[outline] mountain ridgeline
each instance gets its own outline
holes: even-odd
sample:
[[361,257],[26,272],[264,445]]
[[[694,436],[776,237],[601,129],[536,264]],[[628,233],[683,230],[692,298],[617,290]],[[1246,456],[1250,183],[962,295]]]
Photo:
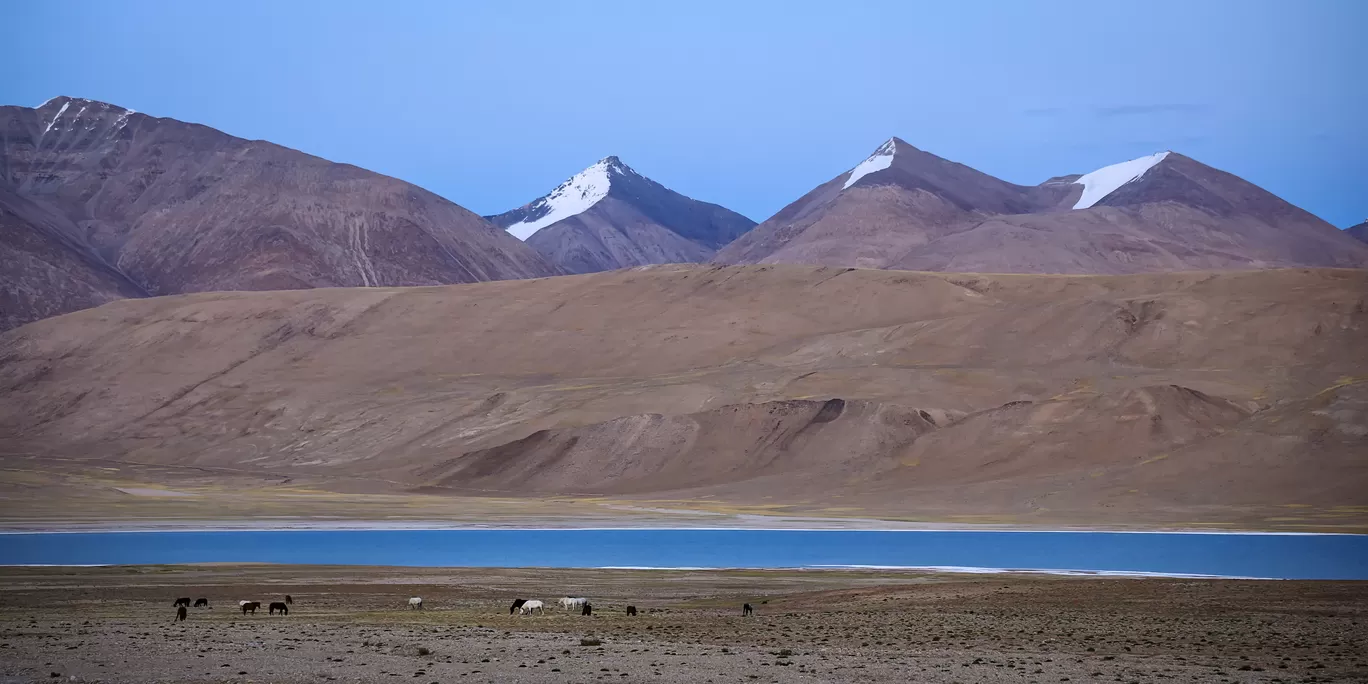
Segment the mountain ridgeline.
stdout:
[[419,187],[346,164],[335,163],[263,141],[244,140],[204,126],[149,116],[105,103],[60,96],[36,108],[0,106],[0,253],[6,266],[0,285],[0,329],[121,298],[220,290],[267,290],[323,287],[434,285],[554,275],[561,272],[527,246],[461,207]]
[[614,156],[609,156],[570,178],[545,196],[512,211],[486,218],[521,238],[549,260],[572,273],[596,272],[649,264],[706,262],[721,248],[755,226],[755,222],[723,207],[686,197],[634,171]]
[[410,183],[265,142],[241,139],[213,129],[86,99],[57,97],[36,108],[0,106],[0,330],[120,299],[208,291],[435,285],[595,272],[662,263],[799,264],[922,271],[1089,274],[1300,267],[1368,267],[1368,247],[1362,226],[1342,231],[1242,179],[1171,151],[1027,186],[1015,185],[891,138],[860,164],[813,189],[759,225],[734,211],[673,192],[610,155],[523,207],[484,218]]
[[1208,269],[1247,269],[1309,266],[1368,268],[1368,248],[1324,221],[1235,176],[1176,153],[1165,152],[1109,166],[1087,174],[1055,177],[1035,186],[1015,185],[941,158],[894,137],[854,169],[820,185],[720,251],[713,260],[724,264],[789,263],[928,271],[1020,273],[1088,273],[1107,274]]

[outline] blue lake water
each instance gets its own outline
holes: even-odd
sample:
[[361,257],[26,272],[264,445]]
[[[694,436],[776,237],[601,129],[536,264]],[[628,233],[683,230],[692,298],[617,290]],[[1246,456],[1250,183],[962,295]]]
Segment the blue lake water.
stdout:
[[252,562],[291,564],[499,567],[814,568],[837,566],[936,567],[1207,575],[1286,579],[1368,579],[1368,535],[1302,535],[1070,532],[765,530],[713,529],[477,529],[418,530],[386,529],[376,530],[98,532],[0,534],[0,565],[93,565]]

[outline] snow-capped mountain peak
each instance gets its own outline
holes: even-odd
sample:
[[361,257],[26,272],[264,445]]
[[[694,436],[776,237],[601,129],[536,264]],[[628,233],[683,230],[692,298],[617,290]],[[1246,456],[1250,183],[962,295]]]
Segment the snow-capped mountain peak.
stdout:
[[890,138],[879,147],[873,154],[851,170],[848,177],[841,190],[849,188],[864,176],[890,167],[896,152],[896,139]]
[[1169,155],[1169,151],[1165,151],[1136,159],[1107,166],[1082,176],[1072,182],[1084,186],[1082,194],[1072,209],[1083,209],[1091,207],[1122,186],[1139,178]]
[[586,211],[607,196],[614,177],[630,174],[639,175],[614,155],[600,160],[559,185],[548,194],[530,204],[524,219],[507,227],[507,232],[524,241],[543,228]]

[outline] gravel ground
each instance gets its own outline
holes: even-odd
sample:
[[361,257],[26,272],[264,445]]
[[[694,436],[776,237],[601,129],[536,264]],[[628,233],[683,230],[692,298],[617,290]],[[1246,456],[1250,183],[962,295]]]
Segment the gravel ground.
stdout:
[[[291,567],[287,566],[194,566],[126,568],[13,568],[0,570],[0,682],[498,682],[1368,682],[1368,583],[1211,581],[1020,576],[959,576],[865,572],[680,572]],[[566,594],[589,595],[596,611],[591,618],[557,611],[553,600]],[[544,615],[509,616],[507,606],[514,596],[543,599],[553,608]],[[186,622],[175,622],[172,601],[178,596],[208,597],[214,607],[192,609]],[[295,600],[289,616],[267,616],[264,606],[289,592]],[[264,601],[258,614],[243,616],[236,608],[240,598]],[[424,598],[424,611],[406,609],[410,595]],[[751,619],[739,615],[746,600],[757,608]],[[640,608],[637,618],[624,615],[628,603]]]

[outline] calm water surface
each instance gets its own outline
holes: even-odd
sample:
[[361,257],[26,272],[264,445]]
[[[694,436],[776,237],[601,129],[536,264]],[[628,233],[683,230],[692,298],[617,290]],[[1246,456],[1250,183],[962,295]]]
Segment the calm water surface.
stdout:
[[677,529],[485,529],[101,532],[0,534],[0,565],[170,564],[215,562],[472,567],[558,567],[811,568],[836,566],[937,567],[1209,575],[1288,579],[1368,579],[1368,536],[1171,533]]

